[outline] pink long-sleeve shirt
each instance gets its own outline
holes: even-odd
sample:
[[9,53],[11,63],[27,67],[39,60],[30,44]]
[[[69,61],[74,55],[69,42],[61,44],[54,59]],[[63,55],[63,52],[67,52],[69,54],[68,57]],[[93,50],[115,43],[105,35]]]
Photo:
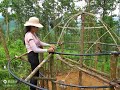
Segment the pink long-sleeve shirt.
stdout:
[[39,39],[34,32],[34,34],[30,33],[32,32],[27,32],[25,35],[25,39],[24,37],[25,43],[27,50],[28,53],[32,51],[34,51],[36,53],[40,53],[47,52],[47,49],[43,49],[39,47],[42,46],[50,46],[50,44],[45,43],[39,40]]

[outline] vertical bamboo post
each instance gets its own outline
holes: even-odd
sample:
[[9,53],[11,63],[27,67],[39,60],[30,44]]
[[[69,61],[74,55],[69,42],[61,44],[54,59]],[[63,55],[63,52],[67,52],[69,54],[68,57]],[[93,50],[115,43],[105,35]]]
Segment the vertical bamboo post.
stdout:
[[[61,51],[63,54],[64,50],[64,44],[60,44],[61,46]],[[63,55],[59,55],[62,57],[63,59]],[[62,40],[60,43],[63,42]]]
[[117,79],[120,79],[120,66],[118,66],[117,69]]
[[110,66],[110,76],[111,80],[112,80],[116,79],[117,73],[117,59],[118,55],[111,55]]
[[[82,25],[80,26],[82,27],[80,35],[80,53],[83,54],[84,52],[84,15],[86,14],[82,13],[81,16]],[[79,85],[82,85],[82,71],[79,71]],[[83,63],[83,56],[81,56],[80,59],[80,67],[82,67]]]
[[[43,53],[40,53],[40,63],[44,60],[44,56]],[[40,86],[44,88],[44,80],[41,80],[40,82]],[[44,74],[44,70],[43,66],[42,66],[39,71],[40,73]]]
[[101,71],[104,72],[105,66],[105,59],[102,63]]
[[[105,68],[105,64],[106,60],[105,60],[101,62],[103,63],[102,64],[101,71],[104,72]],[[104,57],[106,59],[106,56],[101,56]]]
[[[59,71],[63,72],[64,70],[64,64],[65,63],[61,62],[61,70]],[[64,44],[62,44],[61,47],[61,51],[63,54],[64,50]],[[59,55],[62,57],[63,59],[63,55]]]
[[[50,72],[51,78],[55,78],[54,65],[54,54],[52,54],[50,58]],[[54,82],[50,82],[52,83],[52,90],[56,90],[56,84]]]
[[[110,77],[111,81],[117,79],[117,62],[118,60],[117,59],[118,55],[114,54],[115,55],[111,55],[110,64]],[[114,88],[111,88],[111,90],[114,90]]]
[[[95,56],[94,64],[94,68],[97,69],[98,60],[98,56]],[[96,48],[96,53],[100,52],[99,51],[98,47],[98,43],[96,43],[95,50]]]

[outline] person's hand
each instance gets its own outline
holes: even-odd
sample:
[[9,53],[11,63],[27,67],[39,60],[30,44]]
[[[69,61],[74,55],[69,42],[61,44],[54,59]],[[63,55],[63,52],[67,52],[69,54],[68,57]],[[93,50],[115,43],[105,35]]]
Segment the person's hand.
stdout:
[[51,47],[49,48],[51,48],[55,49],[55,45],[53,44],[49,46]]
[[39,46],[39,48],[43,49],[43,46]]
[[54,52],[54,48],[50,47],[47,51],[48,52]]
[[59,46],[63,44],[63,41],[61,41],[59,42],[58,43]]

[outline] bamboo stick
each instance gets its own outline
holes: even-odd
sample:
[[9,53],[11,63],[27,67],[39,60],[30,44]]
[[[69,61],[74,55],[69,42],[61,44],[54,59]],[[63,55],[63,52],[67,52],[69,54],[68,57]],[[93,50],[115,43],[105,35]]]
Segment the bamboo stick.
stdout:
[[[40,53],[40,64],[44,59],[44,54],[42,53]],[[41,73],[45,75],[44,70],[45,72],[44,67],[44,66],[40,68],[39,71]],[[40,86],[44,88],[45,84],[44,86],[44,80],[41,80],[40,82]],[[41,48],[43,48],[42,46]]]
[[[110,77],[111,81],[118,79],[117,78],[117,56],[119,55],[111,55],[110,64]],[[115,90],[115,88],[111,88],[111,90]]]
[[69,61],[75,64],[79,65],[81,64],[76,61],[69,58],[64,58],[64,59]]
[[18,56],[14,56],[17,58],[15,59],[21,59],[23,61],[27,61],[27,62],[29,61],[25,58],[21,57],[18,58]]
[[96,73],[107,78],[108,79],[110,79],[110,76],[107,74],[103,72],[101,72],[92,68],[90,68],[84,64],[83,63],[83,67],[87,69]]
[[110,64],[110,76],[111,80],[113,80],[117,79],[117,60],[118,62],[117,57],[119,55],[111,55]]
[[[94,68],[97,69],[98,61],[98,56],[95,56],[94,64]],[[98,53],[99,51],[97,42],[95,48],[96,52],[94,53]]]
[[49,90],[49,81],[47,79],[45,85],[46,86],[48,90]]
[[[80,35],[80,54],[84,54],[84,31],[85,33],[84,25],[84,21],[85,17],[84,19],[84,13],[81,14],[81,18],[82,24],[81,23],[81,28],[80,32],[81,30]],[[82,71],[79,71],[79,85],[82,85]],[[80,59],[80,67],[82,67],[83,61],[83,56],[81,56]]]
[[[65,70],[64,69],[64,64],[65,63],[61,62],[61,71]],[[64,45],[62,43],[61,47],[61,51],[63,54],[64,50]],[[61,56],[62,59],[63,57],[63,55],[59,55]]]
[[[101,26],[97,27],[83,27],[86,29],[97,29],[104,28],[104,26]],[[74,30],[79,29],[81,28],[76,27],[65,27],[64,28],[68,29],[76,29]],[[63,26],[58,26],[59,28],[63,28],[63,27]]]
[[[56,77],[54,69],[54,57],[53,53],[50,57],[50,72],[51,78],[55,78]],[[52,82],[51,81],[52,85],[52,90],[56,90],[56,83]]]
[[77,68],[87,74],[97,78],[109,84],[111,82],[109,80],[104,78],[99,75],[92,73],[89,71],[83,69],[77,66],[74,66]]
[[[120,47],[120,45],[112,44],[114,43],[103,43],[98,41],[100,40],[95,41],[97,42],[87,41],[89,42],[83,42],[86,44],[98,44],[103,45],[114,46],[118,46],[119,49]],[[64,43],[71,44],[75,44],[73,43],[79,44],[79,41],[74,41],[76,42],[64,42],[63,45]]]
[[17,59],[22,57],[28,54],[26,53],[23,54],[19,56],[15,55],[16,60]]
[[67,62],[63,59],[62,59],[60,55],[56,54],[56,57],[61,61],[67,65],[70,65],[68,66],[72,67],[75,66]]
[[56,81],[56,78],[52,78],[40,77],[34,77],[34,79],[41,80],[47,80],[52,81]]
[[120,79],[120,66],[118,66],[117,69],[117,78]]
[[39,65],[35,68],[25,80],[26,81],[30,80],[39,69],[44,63],[48,61],[48,60],[51,56],[53,54],[49,54]]

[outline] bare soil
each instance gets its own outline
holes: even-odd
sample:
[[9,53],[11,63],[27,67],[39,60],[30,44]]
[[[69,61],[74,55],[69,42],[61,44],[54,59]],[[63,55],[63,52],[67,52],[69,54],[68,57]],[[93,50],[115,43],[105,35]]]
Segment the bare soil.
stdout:
[[[79,72],[71,72],[68,76],[67,72],[66,74],[62,74],[57,76],[57,81],[62,82],[64,82],[65,84],[69,84],[73,85],[71,84],[75,85],[79,85],[79,80],[78,75],[79,77]],[[94,77],[87,74],[83,73],[82,80],[82,86],[104,86],[109,85],[100,80]],[[57,90],[110,90],[108,89],[83,89],[72,87],[66,87],[61,85],[57,85]],[[49,90],[53,90],[51,88],[51,85]]]

